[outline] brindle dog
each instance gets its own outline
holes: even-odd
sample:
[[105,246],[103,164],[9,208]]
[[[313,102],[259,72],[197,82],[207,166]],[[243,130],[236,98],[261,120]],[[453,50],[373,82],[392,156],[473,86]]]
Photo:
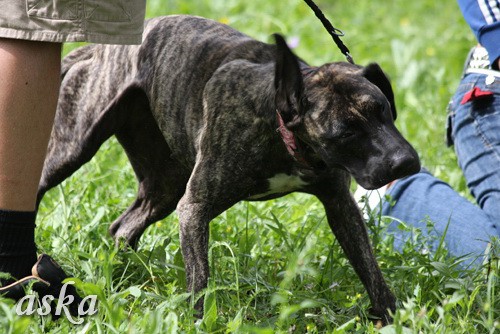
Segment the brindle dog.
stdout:
[[[189,290],[197,292],[206,287],[209,274],[208,259],[209,221],[241,200],[264,200],[299,191],[315,195],[324,205],[329,225],[368,292],[372,305],[372,313],[387,321],[390,310],[395,311],[395,298],[386,284],[374,256],[362,217],[349,191],[351,174],[363,188],[372,189],[418,171],[420,166],[416,152],[397,130],[393,122],[396,115],[393,94],[388,80],[377,64],[363,67],[341,62],[311,67],[292,53],[281,36],[275,34],[276,44],[267,44],[253,39],[225,25],[203,18],[188,16],[169,16],[150,20],[146,26],[142,46],[117,46],[91,45],[74,50],[63,60],[63,78],[57,114],[39,190],[39,201],[46,191],[60,183],[93,157],[103,142],[114,134],[123,147],[137,176],[139,188],[136,200],[111,226],[110,231],[116,240],[123,239],[134,247],[146,227],[178,209],[181,243]],[[196,308],[203,308],[200,300]]]

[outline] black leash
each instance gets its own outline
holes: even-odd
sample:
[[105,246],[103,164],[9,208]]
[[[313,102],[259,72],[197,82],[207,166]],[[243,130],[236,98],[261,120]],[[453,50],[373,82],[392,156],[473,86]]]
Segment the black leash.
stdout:
[[349,49],[345,45],[339,37],[344,36],[344,33],[340,30],[334,27],[331,23],[325,16],[319,7],[311,0],[304,0],[313,11],[333,39],[337,46],[344,55],[349,63],[354,64],[354,61],[351,55]]

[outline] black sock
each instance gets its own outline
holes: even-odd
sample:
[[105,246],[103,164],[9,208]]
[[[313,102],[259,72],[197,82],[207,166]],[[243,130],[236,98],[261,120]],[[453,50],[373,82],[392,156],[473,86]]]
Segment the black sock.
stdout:
[[[36,212],[27,212],[0,210],[0,272],[6,272],[18,279],[27,276],[31,274],[31,269],[37,259],[36,252],[36,247],[34,239]],[[0,279],[0,284],[4,284],[8,280]]]

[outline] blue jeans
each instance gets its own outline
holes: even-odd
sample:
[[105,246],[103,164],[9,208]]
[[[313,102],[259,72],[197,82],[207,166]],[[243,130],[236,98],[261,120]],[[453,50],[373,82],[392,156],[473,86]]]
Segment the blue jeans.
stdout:
[[[424,170],[415,175],[396,181],[387,193],[392,199],[392,203],[384,202],[382,206],[382,214],[394,217],[412,226],[420,228],[424,234],[435,234],[436,242],[428,246],[435,247],[446,230],[445,241],[449,254],[456,256],[470,256],[466,262],[480,263],[491,237],[500,237],[500,77],[496,77],[494,83],[487,85],[486,75],[478,74],[468,74],[462,80],[449,106],[448,124],[449,126],[448,137],[454,144],[460,167],[463,171],[469,189],[476,200],[477,205],[468,201],[457,193],[446,183],[434,177],[428,172]],[[483,97],[461,104],[464,95],[475,87],[479,87],[482,91],[491,91],[495,95]],[[389,227],[390,232],[395,234],[396,247],[400,247],[411,235],[397,228],[394,221]],[[435,224],[429,232],[425,223],[430,220]]]

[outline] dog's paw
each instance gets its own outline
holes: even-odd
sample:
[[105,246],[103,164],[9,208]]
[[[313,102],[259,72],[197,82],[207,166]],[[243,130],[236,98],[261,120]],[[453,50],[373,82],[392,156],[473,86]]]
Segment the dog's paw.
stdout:
[[382,310],[380,309],[370,308],[368,318],[372,321],[375,326],[375,327],[379,329],[392,323],[393,321],[391,314],[388,309]]
[[115,245],[119,248],[124,248],[122,249],[128,248],[137,249],[138,241],[141,236],[136,234],[138,233],[134,233],[134,230],[128,229],[123,224],[122,226],[121,221],[116,221],[109,227],[109,232],[115,241]]

